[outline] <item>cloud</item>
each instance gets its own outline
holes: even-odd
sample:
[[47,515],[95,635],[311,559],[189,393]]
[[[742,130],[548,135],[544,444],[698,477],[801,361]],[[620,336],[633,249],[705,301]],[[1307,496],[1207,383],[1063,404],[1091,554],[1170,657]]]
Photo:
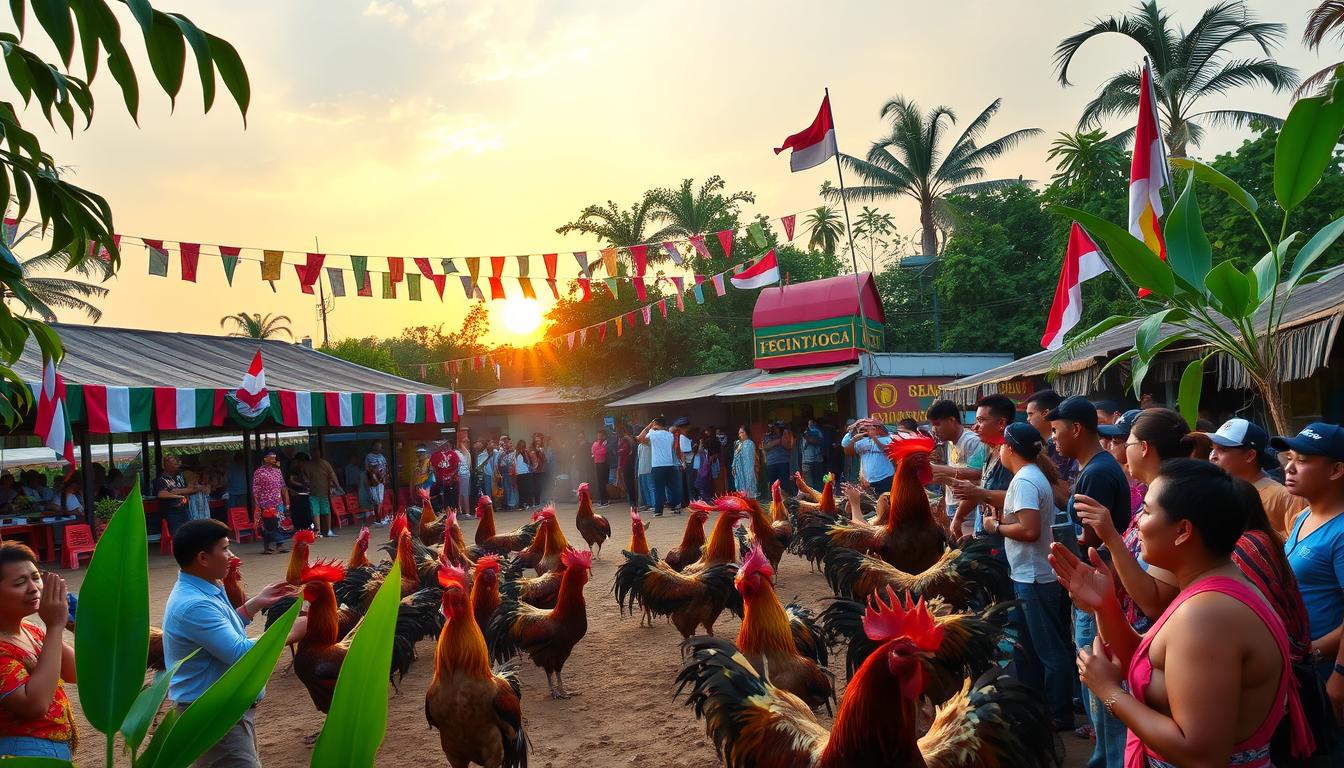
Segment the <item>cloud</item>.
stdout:
[[407,12],[397,3],[391,0],[384,2],[377,0],[371,0],[364,10],[362,15],[377,18],[383,18],[394,24],[404,24],[409,18]]

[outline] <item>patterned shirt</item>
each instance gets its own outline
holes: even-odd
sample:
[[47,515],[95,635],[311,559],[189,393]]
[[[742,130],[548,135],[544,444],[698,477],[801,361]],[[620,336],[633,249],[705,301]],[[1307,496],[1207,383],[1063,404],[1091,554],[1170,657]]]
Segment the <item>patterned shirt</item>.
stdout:
[[253,479],[253,494],[254,502],[260,509],[278,509],[282,504],[283,499],[281,491],[285,486],[284,478],[278,467],[274,467],[263,465],[254,472]]
[[[23,719],[0,707],[0,736],[23,736],[70,743],[72,751],[78,738],[70,702],[64,690],[64,683],[58,679],[54,695],[46,713],[42,717],[34,719]],[[0,641],[0,700],[28,683],[31,672],[37,665],[38,658],[26,648],[7,642]],[[22,628],[39,649],[45,640],[45,632],[34,625],[24,620]]]

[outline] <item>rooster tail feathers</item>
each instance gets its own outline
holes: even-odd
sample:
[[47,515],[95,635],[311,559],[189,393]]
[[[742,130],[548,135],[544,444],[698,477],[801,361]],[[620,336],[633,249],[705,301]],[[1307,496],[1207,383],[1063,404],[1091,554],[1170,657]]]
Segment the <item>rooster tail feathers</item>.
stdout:
[[834,648],[846,643],[847,647],[845,659],[847,679],[851,678],[867,658],[879,647],[879,643],[868,638],[863,628],[864,605],[857,601],[846,599],[834,599],[819,617],[828,644]]
[[796,648],[800,654],[815,661],[820,667],[826,667],[828,663],[828,650],[824,631],[815,612],[797,602],[798,598],[784,606]]
[[515,596],[502,595],[501,603],[492,616],[488,626],[485,630],[485,637],[493,662],[504,662],[513,658],[518,652],[517,640],[513,630],[521,604]]
[[1061,745],[1054,732],[1042,698],[1016,679],[992,670],[972,683],[967,679],[959,693],[938,709],[929,731],[918,740],[919,748],[929,765],[952,765],[960,754],[993,754],[999,768],[1058,768],[1062,763]]

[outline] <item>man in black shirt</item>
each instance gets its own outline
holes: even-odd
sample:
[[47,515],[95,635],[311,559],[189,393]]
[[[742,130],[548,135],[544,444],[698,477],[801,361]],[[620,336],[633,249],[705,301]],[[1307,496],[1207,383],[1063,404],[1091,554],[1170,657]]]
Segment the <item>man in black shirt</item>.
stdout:
[[167,523],[170,536],[175,535],[178,528],[187,521],[187,497],[196,489],[188,486],[180,473],[180,461],[175,455],[169,454],[163,457],[162,470],[155,479],[153,486],[154,495],[158,500],[160,513]]

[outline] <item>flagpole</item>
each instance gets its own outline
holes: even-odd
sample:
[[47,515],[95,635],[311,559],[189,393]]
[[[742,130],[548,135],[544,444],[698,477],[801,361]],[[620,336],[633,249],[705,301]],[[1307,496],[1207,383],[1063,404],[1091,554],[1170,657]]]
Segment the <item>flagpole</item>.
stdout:
[[1153,68],[1149,57],[1145,55],[1143,59],[1149,75],[1149,85],[1154,124],[1157,131],[1158,143],[1162,161],[1163,182],[1173,200],[1177,197],[1170,173],[1170,161],[1160,118],[1157,108]]
[[[863,342],[866,338],[866,314],[864,310],[862,289],[858,274],[857,257],[852,233],[843,177],[843,172],[838,150],[838,131],[837,133],[837,151],[834,157],[836,164],[841,198],[846,224],[846,230],[854,276],[860,321],[860,327],[856,344],[861,362],[865,359],[866,346]],[[824,87],[824,94],[829,105],[829,89]],[[831,118],[833,131],[835,123],[832,109]],[[866,366],[862,372],[867,375]]]

